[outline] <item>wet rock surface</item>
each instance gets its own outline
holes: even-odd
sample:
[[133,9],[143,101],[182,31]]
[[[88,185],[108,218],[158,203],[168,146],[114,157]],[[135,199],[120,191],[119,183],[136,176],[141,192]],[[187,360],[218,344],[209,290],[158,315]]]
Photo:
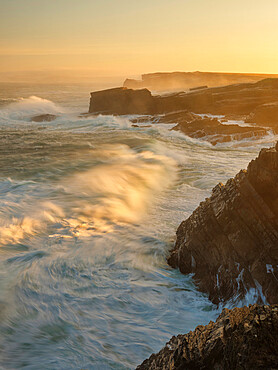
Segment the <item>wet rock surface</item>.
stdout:
[[[91,93],[89,114],[143,115],[132,119],[133,124],[144,123],[176,123],[177,125],[174,129],[182,132],[191,137],[198,138],[204,138],[213,144],[235,140],[240,140],[248,138],[265,136],[270,129],[275,134],[278,130],[278,79],[271,78],[254,83],[247,83],[195,90],[188,92],[182,92],[159,95],[152,95],[150,91],[146,89],[134,90],[126,88],[115,88]],[[253,124],[249,126],[243,126],[235,123],[229,125],[224,122],[230,118]],[[211,118],[211,115],[226,116],[221,122]],[[200,118],[205,114],[210,116]]]
[[54,120],[58,117],[56,115],[50,114],[40,114],[42,115],[37,115],[32,117],[31,120],[33,122],[49,122]]
[[179,268],[183,274],[193,273],[200,290],[209,294],[209,298],[215,303],[241,299],[249,292],[253,294],[258,303],[265,301],[271,303],[278,303],[278,166],[278,143],[275,148],[262,149],[258,157],[250,162],[246,171],[242,171],[233,178],[227,181],[226,185],[218,184],[212,191],[211,197],[202,202],[189,218],[181,223],[177,231],[177,241],[168,258],[168,263],[173,267]]
[[223,124],[218,120],[214,118],[205,118],[201,119],[199,118],[189,122],[182,122],[175,126],[172,130],[180,131],[189,136],[195,138],[204,138],[210,142],[214,145],[218,143],[224,142],[228,142],[236,140],[242,140],[247,138],[258,137],[264,137],[267,133],[267,129],[260,127],[245,126],[243,127],[236,124]]
[[152,370],[213,369],[278,369],[278,353],[277,349],[278,337],[278,305],[265,306],[251,305],[249,307],[235,308],[232,310],[224,309],[215,322],[211,322],[205,326],[198,326],[193,332],[183,335],[174,336],[159,353],[153,355],[136,368],[139,370]]
[[[181,111],[168,113],[164,115],[144,116],[134,118],[131,122],[138,124],[138,123],[167,124],[178,124],[171,130],[179,131],[193,138],[201,138],[206,140],[215,145],[218,143],[234,141],[235,140],[241,140],[249,138],[256,138],[266,136],[269,129],[258,126],[241,126],[238,124],[227,123],[227,120],[223,122],[218,119],[207,116],[204,117],[185,110]],[[145,126],[131,125],[134,127],[147,127]]]

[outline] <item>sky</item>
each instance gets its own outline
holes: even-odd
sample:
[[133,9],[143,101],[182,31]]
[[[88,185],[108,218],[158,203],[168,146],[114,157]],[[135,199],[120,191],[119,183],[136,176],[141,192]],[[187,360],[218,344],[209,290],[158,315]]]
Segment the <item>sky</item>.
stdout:
[[85,78],[89,75],[94,77],[125,76],[130,77],[149,72],[164,71],[212,71],[235,72],[278,73],[278,0],[0,0],[0,80],[5,76],[35,75],[42,72],[54,78],[58,73],[69,77],[78,76]]

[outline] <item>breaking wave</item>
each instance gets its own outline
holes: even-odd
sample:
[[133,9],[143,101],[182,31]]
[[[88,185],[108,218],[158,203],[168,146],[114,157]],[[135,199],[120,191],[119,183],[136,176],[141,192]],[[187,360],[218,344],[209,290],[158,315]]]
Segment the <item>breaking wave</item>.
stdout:
[[[169,130],[170,126],[157,124],[147,127],[133,127],[129,117],[97,116],[82,116],[49,100],[32,96],[3,106],[0,110],[0,311],[1,350],[0,365],[8,369],[23,368],[67,369],[86,368],[133,368],[151,353],[158,351],[172,335],[187,332],[199,324],[205,324],[216,317],[219,311],[204,294],[198,292],[190,276],[184,276],[166,264],[166,256],[174,241],[176,228],[210,192],[216,183],[225,181],[247,165],[262,146],[271,146],[277,137],[270,134],[264,138],[213,146],[203,140],[189,138],[181,133]],[[40,114],[53,114],[58,117],[52,122],[30,122],[31,117]],[[246,299],[250,304],[258,292],[250,292]]]

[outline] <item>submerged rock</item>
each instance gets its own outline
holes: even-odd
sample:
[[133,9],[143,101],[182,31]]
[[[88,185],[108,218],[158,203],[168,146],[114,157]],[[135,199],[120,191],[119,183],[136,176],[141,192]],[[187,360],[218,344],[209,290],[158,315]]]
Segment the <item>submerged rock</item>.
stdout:
[[50,114],[40,114],[42,115],[37,115],[32,117],[31,120],[31,121],[36,122],[45,122],[43,121],[49,122],[54,120],[58,117],[56,115]]
[[168,263],[173,267],[178,267],[183,274],[193,273],[200,290],[209,294],[209,298],[216,304],[230,300],[242,299],[248,291],[253,291],[258,303],[266,300],[270,303],[278,303],[278,162],[278,144],[276,148],[262,149],[258,157],[250,162],[246,171],[240,171],[234,178],[227,181],[226,185],[219,184],[213,189],[211,197],[202,202],[199,206],[187,220],[182,222],[177,231],[177,241],[168,258]]
[[198,326],[193,332],[183,335],[174,336],[159,353],[153,355],[136,368],[139,370],[178,370],[186,369],[190,370],[205,369],[278,369],[278,353],[277,349],[278,337],[278,305],[266,306],[250,305],[249,307],[235,308],[232,310],[224,309],[215,322],[211,322],[205,326]]

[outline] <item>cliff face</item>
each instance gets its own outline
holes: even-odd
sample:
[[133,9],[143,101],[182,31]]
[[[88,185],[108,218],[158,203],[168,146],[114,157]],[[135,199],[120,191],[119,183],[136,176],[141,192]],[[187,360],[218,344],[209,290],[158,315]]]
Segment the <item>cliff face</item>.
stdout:
[[118,114],[162,114],[184,110],[196,113],[227,114],[232,114],[247,115],[253,112],[260,105],[271,103],[278,102],[278,79],[270,79],[252,83],[245,83],[239,84],[193,91],[186,93],[182,92],[158,96],[160,95],[153,96],[149,90],[145,89],[139,90],[135,90],[124,88],[117,88],[94,92],[91,93],[89,113]]
[[251,113],[260,105],[269,103],[278,102],[278,79],[268,79],[253,83],[243,83],[239,84],[194,91],[187,93],[177,93],[170,95],[165,95],[157,96],[157,113],[165,113],[177,110],[187,109],[192,112],[197,113],[226,114],[235,114],[246,115]]
[[194,332],[190,332],[185,335],[180,335],[173,337],[159,353],[153,355],[136,368],[138,370],[179,370],[186,369],[190,370],[205,369],[247,369],[251,370],[260,369],[277,369],[278,365],[278,353],[277,349],[278,337],[278,305],[270,306],[264,306],[250,305],[249,307],[237,308],[232,310],[224,309],[218,318],[215,323],[211,322],[206,326],[198,326]]
[[150,92],[146,89],[139,90],[135,90],[123,88],[114,88],[112,89],[104,90],[102,91],[92,92],[90,102],[89,113],[116,114],[122,115],[129,114],[150,114],[154,113],[154,100]]
[[172,267],[178,267],[183,274],[193,273],[200,290],[208,293],[211,300],[215,303],[232,299],[241,298],[252,288],[257,291],[258,296],[257,301],[261,302],[265,298],[270,303],[278,303],[278,147],[278,142],[275,148],[263,149],[257,158],[249,163],[247,171],[242,171],[224,185],[220,184],[213,189],[211,197],[202,202],[199,206],[187,220],[182,222],[177,231],[177,241],[167,260]]

